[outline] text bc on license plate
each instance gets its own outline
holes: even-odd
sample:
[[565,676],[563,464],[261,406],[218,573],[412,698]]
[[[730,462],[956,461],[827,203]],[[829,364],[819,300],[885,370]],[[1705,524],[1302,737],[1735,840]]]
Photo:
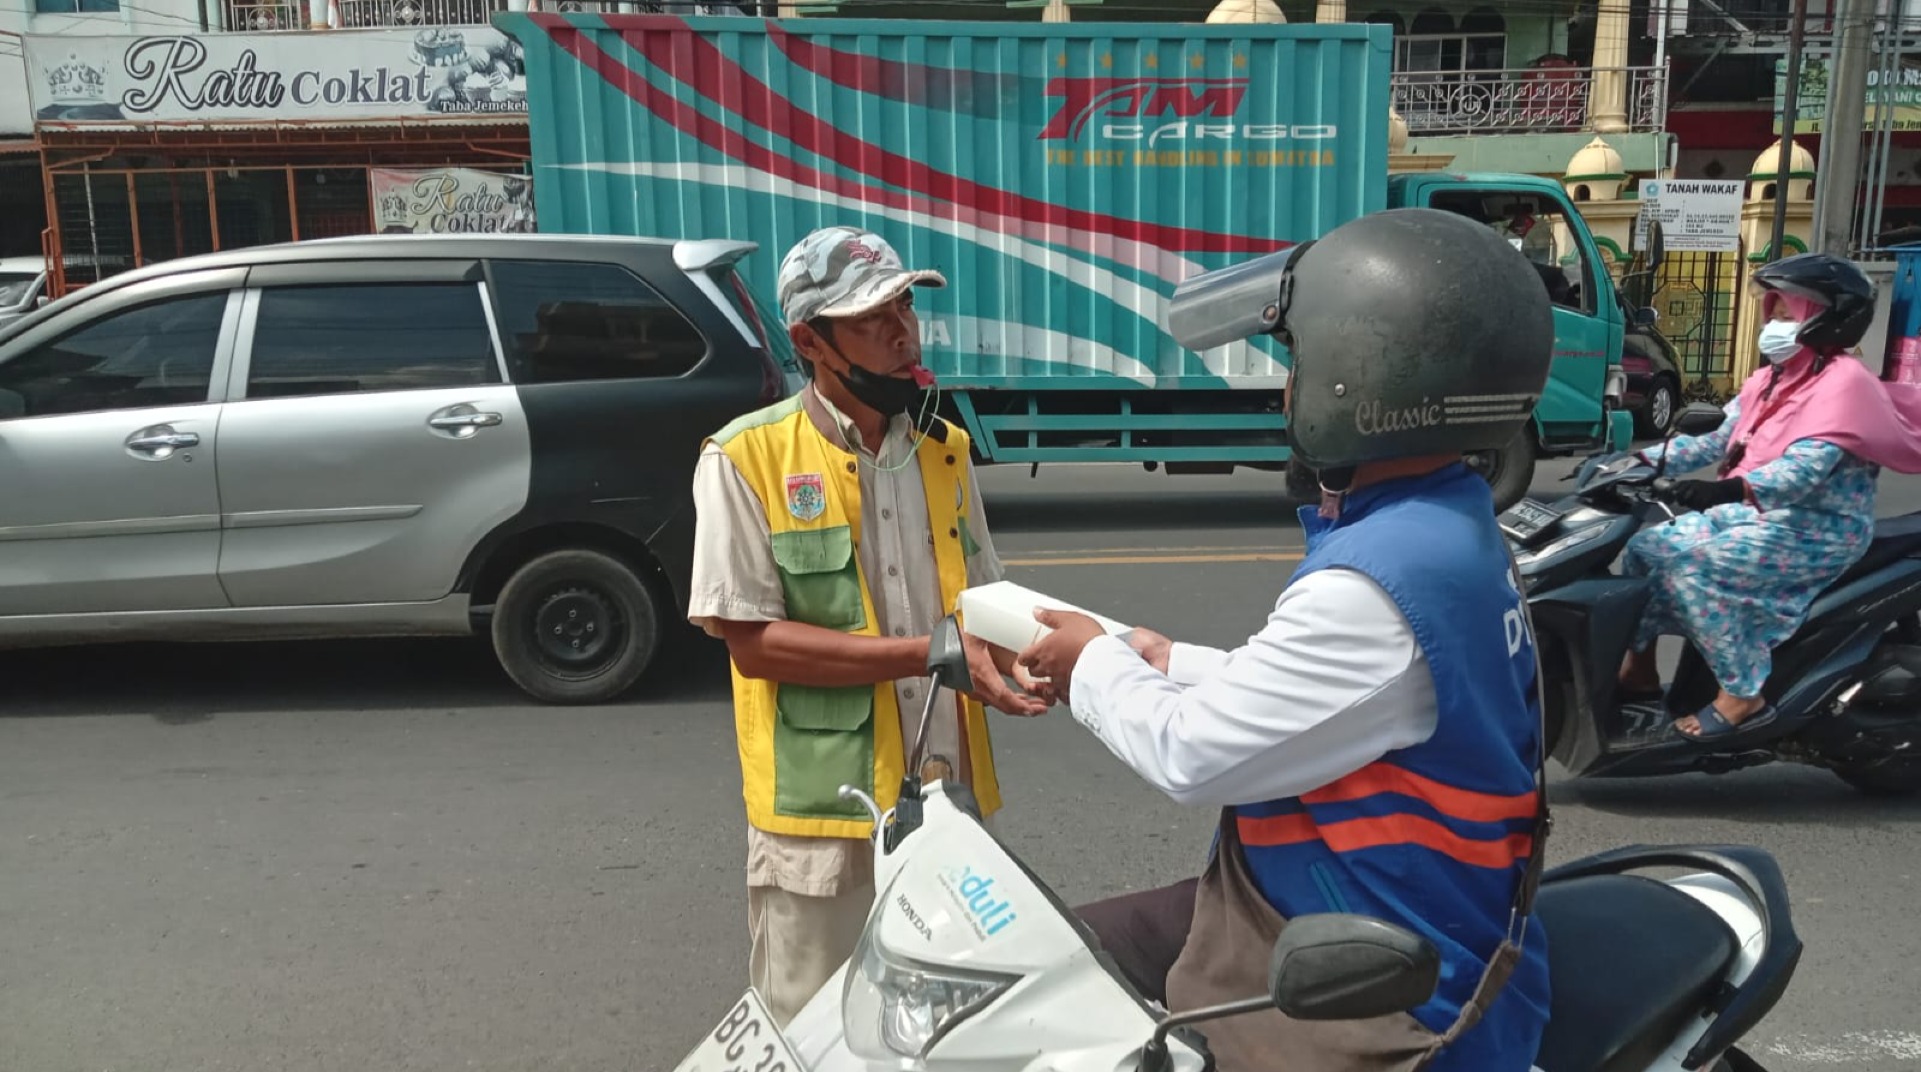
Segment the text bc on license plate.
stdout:
[[775,1025],[764,1004],[755,991],[749,989],[735,1006],[677,1067],[675,1072],[807,1072]]

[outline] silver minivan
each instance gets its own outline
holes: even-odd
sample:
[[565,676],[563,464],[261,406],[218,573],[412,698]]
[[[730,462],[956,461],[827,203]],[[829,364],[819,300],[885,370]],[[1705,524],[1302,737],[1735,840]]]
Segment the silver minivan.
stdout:
[[507,234],[503,236],[368,236],[250,248],[176,260],[110,277],[0,328],[0,645],[429,634],[488,636],[505,671],[526,692],[548,702],[599,702],[618,696],[643,675],[671,623],[683,624],[692,554],[691,474],[702,437],[789,390],[754,304],[733,269],[754,244]]

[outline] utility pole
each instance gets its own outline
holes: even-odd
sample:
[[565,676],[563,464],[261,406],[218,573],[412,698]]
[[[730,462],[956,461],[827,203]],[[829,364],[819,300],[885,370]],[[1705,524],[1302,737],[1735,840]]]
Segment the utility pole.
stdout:
[[1769,254],[1771,260],[1780,259],[1783,254],[1787,197],[1795,127],[1798,121],[1798,90],[1805,33],[1807,0],[1794,0],[1792,11],[1781,120],[1782,128]]
[[1869,0],[1839,0],[1836,13],[1837,29],[1835,54],[1829,82],[1828,103],[1823,130],[1823,149],[1816,189],[1814,250],[1844,257],[1850,255],[1858,189],[1874,9]]

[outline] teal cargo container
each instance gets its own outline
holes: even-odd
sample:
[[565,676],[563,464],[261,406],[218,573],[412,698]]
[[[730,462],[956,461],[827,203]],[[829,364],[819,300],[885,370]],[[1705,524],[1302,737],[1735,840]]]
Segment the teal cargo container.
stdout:
[[1602,446],[1616,424],[1604,395],[1618,373],[1623,314],[1589,234],[1558,184],[1522,176],[1388,176],[1390,28],[1374,25],[1037,24],[707,17],[499,14],[494,22],[522,43],[529,94],[536,214],[541,231],[753,240],[761,248],[738,265],[777,349],[785,342],[771,301],[777,261],[790,245],[817,226],[853,222],[880,231],[911,264],[943,270],[951,286],[919,295],[924,358],[944,384],[951,413],[971,430],[983,462],[1133,461],[1195,471],[1284,464],[1285,350],[1266,339],[1194,354],[1164,333],[1166,302],[1179,281],[1198,272],[1313,238],[1355,216],[1398,204],[1442,204],[1506,228],[1578,295],[1562,322],[1554,380],[1527,440],[1480,463],[1516,499],[1538,452]]

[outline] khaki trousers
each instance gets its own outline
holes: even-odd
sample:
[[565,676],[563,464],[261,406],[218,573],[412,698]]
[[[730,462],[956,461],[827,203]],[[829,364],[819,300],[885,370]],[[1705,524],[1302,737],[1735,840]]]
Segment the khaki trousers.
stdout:
[[768,1006],[777,1023],[782,1029],[852,955],[873,904],[874,890],[871,882],[851,883],[841,894],[830,897],[807,896],[771,886],[748,887],[748,911],[751,940],[749,979]]

